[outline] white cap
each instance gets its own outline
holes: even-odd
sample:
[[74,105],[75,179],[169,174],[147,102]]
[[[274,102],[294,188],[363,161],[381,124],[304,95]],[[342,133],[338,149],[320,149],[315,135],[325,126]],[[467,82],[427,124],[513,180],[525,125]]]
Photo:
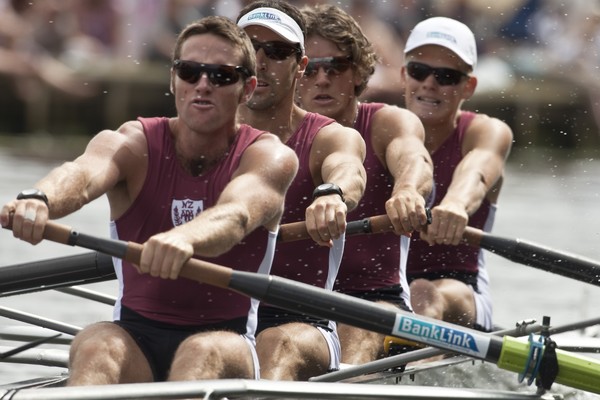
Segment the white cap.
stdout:
[[257,25],[265,27],[273,31],[290,43],[299,43],[303,53],[304,51],[304,35],[299,25],[289,16],[283,12],[274,8],[262,7],[261,8],[257,8],[249,12],[240,18],[237,24],[242,28],[253,25]]
[[433,17],[420,22],[415,26],[408,37],[404,51],[405,54],[416,48],[426,45],[438,45],[446,48],[452,51],[466,63],[474,68],[477,62],[477,53],[475,37],[472,31],[464,24],[456,20],[444,17]]

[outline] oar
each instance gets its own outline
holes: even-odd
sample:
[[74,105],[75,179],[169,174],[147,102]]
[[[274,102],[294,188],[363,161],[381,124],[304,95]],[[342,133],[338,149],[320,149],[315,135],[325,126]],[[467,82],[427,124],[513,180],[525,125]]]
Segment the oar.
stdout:
[[[346,236],[351,236],[363,234],[372,234],[389,232],[393,231],[393,227],[387,215],[379,215],[381,216],[376,216],[354,221],[348,221],[346,229]],[[278,240],[282,242],[289,242],[308,239],[310,238],[304,221],[300,221],[281,225],[278,235]]]
[[[550,248],[520,239],[512,239],[496,236],[473,227],[467,227],[463,235],[463,240],[471,246],[485,249],[512,261],[594,285],[600,286],[600,263],[583,257],[550,249]],[[387,215],[379,215],[348,223],[346,235],[371,234],[389,232],[394,229]],[[283,242],[290,241],[310,239],[304,221],[281,225],[278,239]]]
[[[52,289],[67,290],[61,288],[98,282],[115,279],[115,275],[111,255],[97,252],[90,252],[82,254],[20,264],[10,266],[0,267],[0,297],[10,296]],[[290,241],[310,238],[303,221],[289,224],[282,225],[279,236],[279,240]],[[352,235],[370,233],[378,233],[379,231],[371,232],[369,223],[363,227],[363,220],[348,223],[347,235]],[[379,232],[386,232],[392,229],[391,223],[389,227],[385,226]]]
[[[353,221],[348,221],[346,229],[346,236],[351,236],[363,234],[372,234],[389,232],[393,231],[393,226],[387,215],[380,215]],[[300,221],[281,225],[278,236],[278,240],[282,242],[288,242],[300,240],[309,239],[310,237],[306,228],[305,221]],[[431,224],[431,211],[428,207],[426,210],[427,220],[427,224]]]
[[[383,358],[360,365],[353,365],[343,369],[318,376],[310,378],[310,381],[329,382],[335,382],[400,367],[409,363],[440,355],[448,354],[447,351],[435,348],[427,347]],[[512,336],[523,336],[541,331],[544,327],[533,320],[527,320],[517,323],[515,328],[496,331],[491,334],[499,336],[509,335]],[[595,318],[557,326],[552,326],[548,328],[548,333],[552,335],[571,331],[595,325],[600,323],[600,318]],[[582,351],[583,345],[580,349],[569,349],[569,351]],[[587,350],[597,351],[588,348]]]
[[[298,282],[270,275],[239,271],[220,265],[192,258],[181,271],[180,276],[222,288],[227,288],[285,309],[344,323],[364,329],[395,336],[495,363],[501,368],[516,372],[523,372],[528,361],[530,344],[508,336],[501,339],[489,334],[441,321],[398,310],[394,310],[363,299],[356,298]],[[65,226],[49,221],[44,232],[44,238],[56,242],[104,252],[136,264],[139,263],[142,248],[140,244],[96,237],[76,232]],[[555,381],[575,388],[600,394],[600,360],[585,357],[556,350],[556,361],[559,368]],[[544,387],[549,387],[552,381],[543,381]]]
[[470,245],[483,248],[512,261],[594,285],[600,286],[600,263],[584,257],[564,252],[560,252],[541,245],[524,240],[507,238],[493,235],[474,228],[468,227],[463,236],[464,240]]
[[[379,372],[404,366],[411,362],[420,361],[432,357],[448,354],[450,352],[436,348],[427,347],[418,349],[372,361],[361,365],[353,365],[346,368],[310,378],[310,381],[325,382],[336,382],[360,376]],[[522,336],[531,333],[539,332],[542,328],[542,326],[533,322],[527,322],[527,325],[517,325],[517,327],[512,329],[493,332],[492,334],[498,336],[508,335],[515,336]]]
[[98,282],[115,278],[111,255],[95,252],[81,254],[40,261],[2,267],[0,269],[0,297],[26,293],[68,286]]
[[15,355],[24,351],[38,346],[62,335],[60,333],[47,337],[41,338],[26,344],[20,346],[6,352],[0,353],[0,360]]

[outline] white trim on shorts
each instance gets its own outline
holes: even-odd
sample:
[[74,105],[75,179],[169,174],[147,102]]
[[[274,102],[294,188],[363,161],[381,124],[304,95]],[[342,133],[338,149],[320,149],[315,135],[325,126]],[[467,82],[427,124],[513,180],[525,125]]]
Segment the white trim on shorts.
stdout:
[[254,379],[259,381],[260,377],[260,365],[255,345],[252,339],[244,335],[240,335],[246,342],[248,345],[250,349],[253,362],[254,370]]
[[[478,291],[473,290],[476,310],[476,324],[488,331],[492,331],[493,327],[493,308],[491,295],[489,287],[489,276],[485,266],[486,265],[484,251],[480,249],[478,257],[478,264],[477,285]],[[492,203],[490,206],[488,217],[483,227],[484,232],[490,232],[492,228],[497,210],[497,205]]]
[[329,321],[328,325],[330,329],[326,329],[321,327],[316,327],[323,336],[327,344],[329,351],[330,358],[329,371],[334,371],[339,370],[341,361],[341,346],[339,337],[337,331],[337,325],[335,321]]

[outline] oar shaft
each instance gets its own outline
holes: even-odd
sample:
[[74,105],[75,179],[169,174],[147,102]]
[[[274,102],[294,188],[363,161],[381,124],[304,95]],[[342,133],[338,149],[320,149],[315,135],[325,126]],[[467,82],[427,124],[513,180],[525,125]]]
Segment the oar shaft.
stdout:
[[501,351],[501,340],[488,334],[455,325],[442,321],[428,318],[400,310],[387,308],[376,303],[279,277],[239,271],[232,272],[229,288],[288,310],[336,321],[368,330],[399,337],[496,363]]
[[96,252],[90,252],[84,254],[62,257],[54,259],[2,267],[0,269],[0,297],[66,286],[114,279],[115,275],[111,256]]
[[[310,381],[330,382],[334,382],[359,376],[383,371],[405,365],[411,362],[417,361],[436,356],[447,354],[449,352],[436,348],[427,347],[400,354],[390,356],[360,365],[351,366],[347,368],[310,378]],[[503,330],[492,333],[499,336],[506,335],[523,335],[534,332],[538,332],[543,328],[538,324],[533,325],[520,326],[516,328]]]
[[[462,240],[472,246],[485,249],[509,260],[593,285],[600,286],[600,263],[583,257],[550,249],[550,248],[520,239],[513,239],[496,236],[473,227],[466,227]],[[379,215],[347,223],[346,235],[372,234],[392,231],[393,227],[387,215]],[[281,225],[279,240],[283,242],[308,239],[309,237],[304,221]]]
[[468,226],[463,237],[465,241],[471,245],[485,249],[512,261],[587,283],[600,286],[600,264],[590,259],[554,250],[547,247],[519,239],[512,239],[493,235]]
[[[595,393],[600,393],[600,360],[573,354],[557,349],[556,352],[559,368],[559,372],[556,378],[556,382],[561,384]],[[500,368],[519,373],[523,371],[523,367],[526,363],[530,344],[505,335],[501,357],[497,364]]]

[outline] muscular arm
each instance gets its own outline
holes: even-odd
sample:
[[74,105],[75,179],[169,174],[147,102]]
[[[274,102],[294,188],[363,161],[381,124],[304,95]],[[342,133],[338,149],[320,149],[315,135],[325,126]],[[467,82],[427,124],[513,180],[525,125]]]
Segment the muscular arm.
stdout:
[[362,197],[366,186],[366,173],[363,164],[366,150],[364,141],[358,132],[351,128],[347,128],[337,123],[333,123],[322,128],[315,138],[311,149],[310,164],[311,172],[316,185],[326,182],[338,185],[344,193],[345,202],[342,202],[340,196],[332,195],[319,197],[306,209],[306,220],[308,232],[315,241],[322,245],[331,245],[331,239],[339,238],[346,228],[346,212],[355,208]]
[[[146,140],[140,123],[136,121],[130,121],[122,126],[116,131],[105,130],[97,134],[89,143],[84,153],[72,162],[66,163],[54,170],[45,178],[38,182],[36,186],[45,192],[48,196],[50,204],[50,218],[59,218],[77,210],[84,205],[106,193],[113,197],[121,184],[131,188],[136,182],[126,182],[131,175],[140,174],[138,185],[141,185],[141,181],[145,175],[145,168],[140,167],[145,165],[147,149]],[[130,204],[115,204],[111,200],[111,213],[115,213],[114,208],[127,208]]]
[[425,199],[431,192],[433,184],[433,166],[430,155],[424,145],[424,128],[418,117],[409,111],[393,106],[387,106],[376,112],[371,133],[374,150],[387,169],[394,180],[392,195],[386,203],[386,211],[392,222],[397,234],[407,233],[420,229],[427,221],[425,210]]
[[[45,224],[48,219],[60,218],[73,212],[105,193],[115,189],[131,174],[143,165],[140,159],[146,153],[145,140],[139,123],[134,120],[125,124],[117,131],[106,130],[99,133],[90,141],[83,154],[73,161],[65,163],[51,171],[48,175],[36,183],[35,187],[45,192],[49,201],[49,208],[42,202],[32,199],[11,201],[3,207],[0,216],[3,225],[7,224],[9,213],[14,212],[13,231],[15,236],[34,244],[41,241]],[[24,220],[25,212],[35,216],[34,221]]]
[[500,120],[483,115],[479,115],[473,122],[465,134],[462,151],[464,156],[454,172],[452,180],[446,195],[438,205],[432,211],[433,222],[428,231],[427,238],[430,243],[458,244],[461,239],[469,218],[480,206],[484,198],[489,195],[492,189],[502,177],[506,160],[511,148],[513,135],[509,127]]
[[226,187],[215,206],[201,213],[191,227],[195,233],[196,239],[194,249],[196,254],[207,256],[216,256],[228,251],[256,228],[263,226],[271,230],[275,229],[282,215],[285,194],[297,171],[297,158],[293,150],[279,142],[275,135],[264,135],[246,150],[239,167],[230,183]]
[[244,152],[239,167],[214,206],[204,211],[191,221],[154,236],[146,242],[140,267],[145,272],[149,272],[154,276],[175,279],[179,274],[181,266],[194,254],[209,257],[217,256],[228,251],[252,231],[261,225],[271,230],[275,229],[279,222],[282,214],[285,194],[297,171],[298,163],[296,155],[291,149],[280,142],[278,138],[270,134],[264,134]]

